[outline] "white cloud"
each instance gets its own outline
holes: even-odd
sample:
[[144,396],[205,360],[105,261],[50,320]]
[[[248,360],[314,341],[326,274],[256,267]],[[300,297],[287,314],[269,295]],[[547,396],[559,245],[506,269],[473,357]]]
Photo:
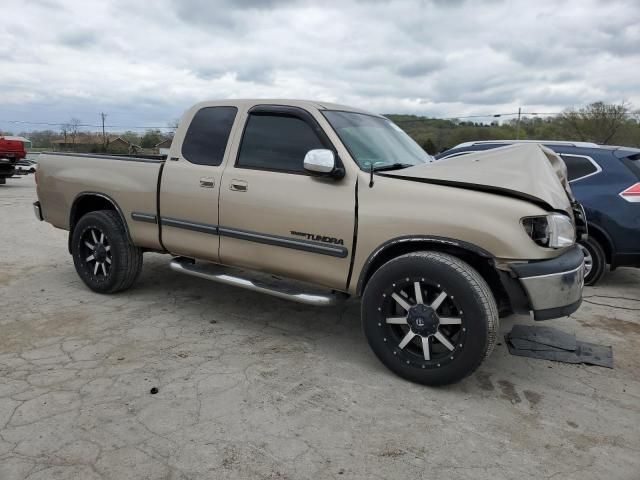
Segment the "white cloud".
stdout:
[[[97,121],[99,111],[106,111],[113,125],[164,125],[181,114],[190,104],[203,99],[243,97],[313,98],[350,104],[378,112],[402,112],[445,116],[512,111],[520,106],[539,111],[554,111],[599,100],[614,102],[629,101],[640,107],[638,72],[640,65],[640,1],[551,0],[529,1],[355,1],[313,2],[301,0],[242,1],[170,0],[143,2],[70,0],[57,3],[52,0],[5,0],[2,11],[11,13],[11,23],[0,26],[0,120],[63,121],[74,115],[87,123]],[[20,129],[2,122],[0,128]]]

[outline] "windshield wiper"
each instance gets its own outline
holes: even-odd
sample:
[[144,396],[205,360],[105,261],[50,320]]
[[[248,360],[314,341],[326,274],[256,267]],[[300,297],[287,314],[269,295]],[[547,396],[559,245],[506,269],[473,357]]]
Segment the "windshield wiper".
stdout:
[[415,165],[412,164],[402,163],[397,162],[389,165],[383,165],[375,167],[371,167],[374,172],[383,171],[394,170],[398,169],[411,167]]

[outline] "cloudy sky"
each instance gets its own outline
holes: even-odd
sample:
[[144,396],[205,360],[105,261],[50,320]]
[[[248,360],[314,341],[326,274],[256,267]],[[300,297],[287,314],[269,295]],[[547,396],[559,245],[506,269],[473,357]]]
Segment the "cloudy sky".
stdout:
[[520,105],[527,111],[553,112],[599,100],[610,102],[627,101],[640,108],[640,0],[545,0],[449,0],[384,1],[226,0],[164,0],[140,2],[128,0],[1,0],[4,21],[0,25],[0,129],[18,131],[45,127],[11,123],[6,120],[61,123],[74,116],[84,123],[99,124],[99,111],[108,113],[107,124],[127,126],[166,126],[191,104],[204,99],[253,97],[319,99],[349,104],[380,113],[408,113],[444,117],[517,111]]

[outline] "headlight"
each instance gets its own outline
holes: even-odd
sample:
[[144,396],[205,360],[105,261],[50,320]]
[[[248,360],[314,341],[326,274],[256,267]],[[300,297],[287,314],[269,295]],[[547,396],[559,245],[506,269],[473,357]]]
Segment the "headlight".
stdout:
[[546,216],[528,217],[522,219],[522,223],[525,230],[532,240],[541,246],[553,248],[560,248],[573,245],[575,241],[575,228],[571,218],[566,215],[557,213],[552,213]]

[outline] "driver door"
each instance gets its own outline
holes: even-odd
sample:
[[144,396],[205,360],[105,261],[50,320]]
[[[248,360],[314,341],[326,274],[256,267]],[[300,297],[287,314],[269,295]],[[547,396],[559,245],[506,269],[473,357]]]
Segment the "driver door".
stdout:
[[353,245],[355,214],[355,174],[349,172],[341,179],[312,176],[303,169],[303,159],[309,150],[329,147],[335,150],[317,121],[310,112],[297,107],[255,106],[243,114],[244,133],[234,146],[235,162],[231,158],[223,174],[220,193],[220,249],[221,261],[226,264],[245,267],[345,290]]

